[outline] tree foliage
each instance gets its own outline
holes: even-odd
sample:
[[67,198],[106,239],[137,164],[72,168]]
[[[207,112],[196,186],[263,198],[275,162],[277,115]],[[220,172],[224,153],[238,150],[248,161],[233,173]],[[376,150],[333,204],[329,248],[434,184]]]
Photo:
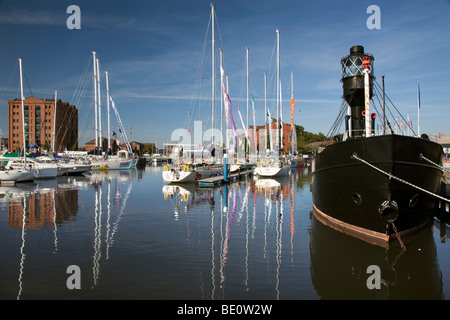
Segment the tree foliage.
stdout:
[[309,132],[304,130],[304,127],[299,125],[295,125],[295,127],[297,135],[297,149],[299,153],[310,153],[314,151],[309,147],[307,145],[313,142],[317,142],[327,140],[326,136],[322,133],[320,132],[317,134]]

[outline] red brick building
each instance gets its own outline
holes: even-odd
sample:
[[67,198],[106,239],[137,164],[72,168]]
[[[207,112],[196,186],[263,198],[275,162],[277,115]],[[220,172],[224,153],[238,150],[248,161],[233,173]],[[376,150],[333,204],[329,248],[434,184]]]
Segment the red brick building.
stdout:
[[[281,136],[281,129],[280,132],[280,141],[282,141],[282,148],[280,147],[280,153],[288,154],[291,147],[291,125],[284,123],[282,129],[283,133]],[[263,151],[265,147],[264,148],[265,140],[265,133],[267,129],[268,148],[270,148],[270,141],[269,143],[270,129],[268,124],[266,125],[256,126],[257,146],[258,150]],[[272,140],[274,144],[276,140],[276,123],[273,118],[271,123],[272,133]],[[254,131],[254,127],[250,126],[248,130],[249,136],[251,141],[255,141],[253,139]],[[253,144],[251,147],[253,148]]]
[[[34,97],[29,97],[24,100],[24,111],[25,133],[26,142],[27,146],[34,145],[38,148],[43,148],[46,144],[57,153],[66,149],[73,150],[78,148],[78,111],[76,107],[60,100],[57,101],[55,118],[55,99],[41,99]],[[8,142],[10,151],[22,149],[23,145],[22,105],[20,99],[8,100]]]

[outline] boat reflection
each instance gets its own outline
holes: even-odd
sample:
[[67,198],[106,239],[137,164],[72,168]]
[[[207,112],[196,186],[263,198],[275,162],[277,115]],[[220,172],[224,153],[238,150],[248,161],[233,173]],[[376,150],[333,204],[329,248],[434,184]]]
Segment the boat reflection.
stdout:
[[[220,300],[232,296],[241,296],[246,298],[281,299],[283,294],[282,278],[284,269],[295,268],[294,254],[295,216],[295,195],[300,171],[294,171],[290,176],[272,179],[258,179],[250,177],[213,188],[200,188],[194,185],[165,185],[162,189],[164,199],[172,202],[175,220],[183,226],[187,246],[200,257],[197,266],[184,266],[200,271],[202,299]],[[266,270],[266,278],[261,274],[262,270]]]
[[[133,175],[129,172],[125,179],[125,175],[120,171],[104,173],[100,172],[84,177],[78,177],[65,176],[49,180],[37,180],[33,183],[25,183],[14,186],[0,186],[0,204],[8,213],[7,225],[10,229],[21,229],[20,262],[19,261],[18,293],[15,299],[21,299],[26,292],[24,284],[24,275],[26,271],[31,272],[32,266],[27,267],[26,261],[31,257],[33,261],[33,251],[27,250],[27,244],[34,241],[33,233],[42,230],[52,230],[53,248],[47,253],[55,258],[60,252],[59,231],[65,223],[73,222],[79,211],[79,191],[89,188],[94,190],[94,217],[95,221],[93,242],[92,269],[93,287],[98,284],[100,273],[100,266],[102,258],[109,259],[109,252],[114,242],[114,236],[117,230],[131,191]],[[112,215],[112,204],[116,204],[116,214]],[[90,204],[82,203],[83,207],[90,207]],[[128,189],[124,192],[120,191],[124,186]],[[44,254],[40,250],[40,255]]]
[[[382,247],[370,244],[327,227],[320,222],[311,214],[312,218],[311,225],[312,230],[310,243],[311,265],[311,278],[318,295],[323,299],[444,299],[442,274],[439,267],[434,239],[432,235],[432,230],[428,228],[415,238],[408,241],[407,250],[403,251],[399,245],[388,250]],[[378,266],[380,270],[380,289],[369,289],[367,284],[368,278],[374,273],[366,271],[369,266]]]

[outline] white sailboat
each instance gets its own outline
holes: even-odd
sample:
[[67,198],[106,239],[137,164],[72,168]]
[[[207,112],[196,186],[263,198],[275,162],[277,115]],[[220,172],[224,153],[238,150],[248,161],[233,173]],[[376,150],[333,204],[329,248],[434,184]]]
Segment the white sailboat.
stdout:
[[36,171],[28,166],[27,168],[26,149],[26,137],[25,132],[24,109],[25,111],[24,104],[23,86],[22,67],[22,62],[19,57],[20,81],[21,94],[22,114],[23,140],[23,158],[21,159],[21,163],[16,164],[13,166],[10,160],[4,161],[0,169],[0,181],[17,182],[33,181],[37,176]]
[[[200,146],[193,146],[199,149],[191,149],[193,145],[178,144],[173,148],[171,157],[172,161],[170,165],[165,165],[162,173],[162,177],[165,182],[176,183],[193,182],[216,175],[222,174],[224,165],[220,163],[222,160],[220,156],[222,145],[215,142],[213,133],[211,144],[208,149]],[[214,20],[215,16],[215,7],[211,4],[212,47],[212,105],[211,128],[211,132],[214,132],[215,92],[215,40],[214,30],[215,24]],[[199,153],[202,155],[200,158],[196,155]],[[215,154],[211,151],[214,150]]]
[[[276,129],[276,135],[275,148],[270,149],[270,154],[260,158],[254,172],[256,176],[265,177],[274,177],[285,176],[290,173],[290,166],[286,163],[284,159],[279,156],[279,126],[278,122],[279,116],[279,107],[281,103],[280,94],[280,71],[279,36],[280,34],[278,28],[277,31],[277,85],[277,108]],[[270,128],[272,125],[270,122]]]
[[[210,153],[208,150],[184,150],[184,148],[190,147],[185,145],[179,145],[172,149],[171,160],[172,165],[165,165],[162,175],[164,182],[176,183],[195,182],[202,179],[222,174],[223,170],[223,166],[214,164],[214,162],[208,163],[204,163],[201,159],[209,157]],[[201,152],[201,156],[197,156],[199,152]]]
[[[99,61],[96,56],[96,52],[93,52],[94,89],[95,125],[95,142],[96,140],[95,154],[98,150],[102,151],[101,118],[101,104],[100,81],[100,74]],[[94,155],[91,160],[91,170],[124,170],[131,169],[134,159],[114,157],[110,157],[108,154],[109,149],[105,155]],[[109,110],[109,105],[110,99],[109,90],[108,75],[106,71],[107,97],[108,131],[108,150],[110,147],[110,133]]]

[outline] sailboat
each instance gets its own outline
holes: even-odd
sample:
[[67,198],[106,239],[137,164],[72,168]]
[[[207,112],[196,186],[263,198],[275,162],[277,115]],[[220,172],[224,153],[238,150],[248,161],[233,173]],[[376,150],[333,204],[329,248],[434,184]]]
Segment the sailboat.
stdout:
[[[109,91],[109,84],[106,72],[107,95],[108,131],[108,149],[105,155],[97,155],[102,152],[101,117],[101,105],[100,82],[100,74],[99,61],[96,56],[96,52],[93,52],[94,89],[95,125],[95,142],[96,140],[95,154],[92,158],[91,165],[91,170],[124,170],[131,169],[133,164],[134,159],[129,159],[131,158],[127,155],[115,158],[109,156],[110,140],[109,104],[110,100]],[[122,127],[122,132],[124,131]]]
[[[337,139],[317,154],[312,163],[312,180],[313,212],[319,221],[335,229],[373,244],[388,247],[394,239],[403,239],[427,226],[433,216],[435,205],[439,199],[442,171],[439,165],[443,157],[442,145],[429,140],[426,136],[417,137],[395,134],[393,130],[389,133],[375,134],[375,113],[371,114],[371,100],[376,89],[373,71],[374,56],[364,52],[364,47],[358,45],[351,47],[349,55],[341,59],[342,77],[344,100],[340,114],[344,115],[348,105],[349,115],[345,117],[346,130],[345,139]],[[402,247],[406,243],[399,241]]]
[[17,182],[33,181],[37,177],[37,173],[34,169],[27,167],[25,126],[24,115],[25,108],[24,107],[23,82],[22,67],[22,61],[19,57],[20,81],[21,94],[22,114],[23,142],[23,156],[20,163],[15,163],[13,167],[12,162],[14,161],[4,161],[0,168],[0,181]]
[[[254,173],[261,177],[278,177],[288,175],[290,171],[290,167],[288,163],[286,163],[285,159],[280,157],[279,152],[279,134],[280,130],[278,121],[279,117],[279,107],[281,103],[280,94],[280,53],[279,47],[280,33],[278,29],[276,30],[277,36],[277,101],[277,119],[275,120],[276,126],[276,137],[275,146],[271,149],[269,153],[259,159],[256,167]],[[272,123],[269,124],[270,128],[272,127]],[[272,135],[270,139],[272,140]]]
[[[222,174],[223,170],[223,166],[221,156],[223,145],[214,142],[214,133],[209,148],[187,144],[177,144],[173,147],[171,157],[171,163],[164,166],[164,170],[162,173],[162,177],[165,182],[176,183],[191,182],[195,182],[202,179]],[[211,4],[212,45],[212,107],[211,124],[212,122],[211,132],[214,132],[215,88],[215,40],[214,29],[215,7]],[[199,153],[202,156],[199,158]]]

